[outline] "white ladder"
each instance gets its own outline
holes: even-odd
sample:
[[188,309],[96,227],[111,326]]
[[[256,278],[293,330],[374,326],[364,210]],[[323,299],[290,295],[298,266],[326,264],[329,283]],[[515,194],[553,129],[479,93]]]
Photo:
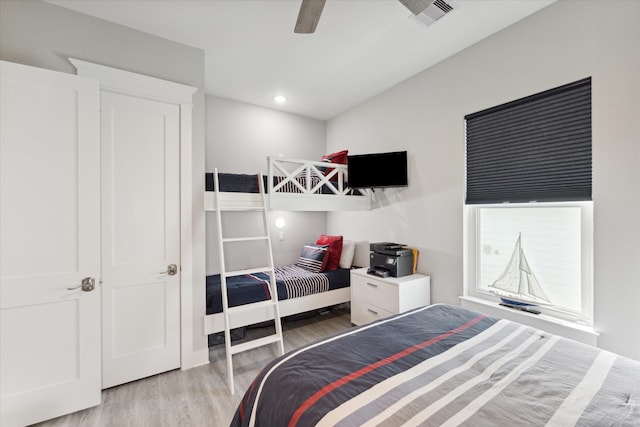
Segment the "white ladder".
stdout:
[[[245,351],[278,342],[280,354],[284,353],[283,337],[273,259],[271,242],[266,207],[266,199],[262,172],[258,174],[260,201],[259,206],[244,206],[222,203],[220,195],[218,171],[216,167],[214,174],[215,178],[214,186],[216,194],[215,210],[219,234],[218,245],[223,312],[225,325],[224,332],[229,392],[234,395],[234,380],[232,355]],[[273,315],[275,326],[275,333],[265,337],[248,341],[238,344],[232,345],[230,331],[230,314],[240,313],[252,310],[263,310],[270,306],[273,310]],[[229,307],[227,295],[227,277],[258,273],[259,272],[269,273],[269,288],[271,299],[264,301],[233,307]],[[248,242],[251,241],[265,241],[268,253],[268,266],[262,267],[231,271],[226,271],[225,255],[225,243],[232,242]],[[222,220],[222,213],[226,212],[233,211],[238,212],[245,211],[260,211],[263,221],[264,234],[252,237],[225,237],[223,233]]]

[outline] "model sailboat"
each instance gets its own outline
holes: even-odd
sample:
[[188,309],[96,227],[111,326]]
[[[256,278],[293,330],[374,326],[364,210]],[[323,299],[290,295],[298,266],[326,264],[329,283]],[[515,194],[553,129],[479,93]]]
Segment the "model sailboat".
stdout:
[[[540,304],[551,303],[550,299],[546,295],[528,263],[521,245],[521,234],[519,233],[514,249],[509,262],[504,271],[493,284],[489,285],[489,290],[497,295],[501,296],[502,304],[515,308],[522,308]],[[529,309],[528,311],[537,312]]]

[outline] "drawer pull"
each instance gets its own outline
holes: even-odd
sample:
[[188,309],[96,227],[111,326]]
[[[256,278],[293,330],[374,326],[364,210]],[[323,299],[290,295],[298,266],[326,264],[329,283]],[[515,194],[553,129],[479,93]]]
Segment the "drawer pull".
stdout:
[[376,287],[377,289],[378,285],[374,283],[367,282],[367,285],[374,287]]
[[378,312],[372,309],[368,308],[367,310],[373,314],[378,315]]

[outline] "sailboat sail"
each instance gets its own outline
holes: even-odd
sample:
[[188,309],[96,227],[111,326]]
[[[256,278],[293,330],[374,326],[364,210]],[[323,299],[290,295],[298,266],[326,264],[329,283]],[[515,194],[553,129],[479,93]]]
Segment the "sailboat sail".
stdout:
[[532,303],[550,303],[549,299],[546,295],[534,274],[527,261],[521,245],[521,236],[520,232],[509,262],[503,272],[493,284],[489,285],[489,290],[499,295],[503,295]]

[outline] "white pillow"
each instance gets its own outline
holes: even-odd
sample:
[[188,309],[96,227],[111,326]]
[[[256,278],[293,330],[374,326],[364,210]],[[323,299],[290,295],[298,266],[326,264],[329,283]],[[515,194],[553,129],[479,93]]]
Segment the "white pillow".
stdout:
[[354,256],[355,250],[355,241],[344,240],[343,242],[341,256],[340,255],[339,267],[342,268],[347,268],[347,269],[351,268]]

